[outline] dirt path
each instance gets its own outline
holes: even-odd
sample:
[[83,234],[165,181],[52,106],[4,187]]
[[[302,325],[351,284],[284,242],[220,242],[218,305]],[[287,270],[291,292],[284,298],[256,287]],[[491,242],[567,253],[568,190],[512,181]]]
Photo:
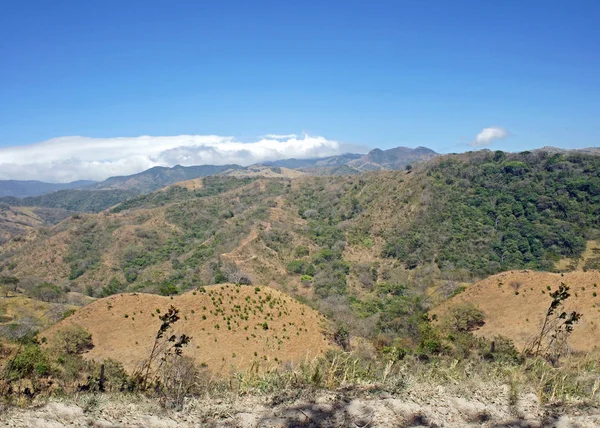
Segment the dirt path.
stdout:
[[149,428],[170,427],[240,427],[244,428],[265,427],[418,427],[538,427],[583,428],[600,426],[600,408],[568,409],[540,405],[534,394],[522,395],[514,407],[508,405],[507,386],[488,393],[486,397],[476,394],[465,397],[447,392],[441,386],[427,394],[414,394],[408,393],[396,396],[385,393],[360,397],[351,397],[341,393],[325,392],[308,399],[292,398],[298,391],[289,391],[276,396],[260,397],[247,396],[242,398],[187,400],[182,411],[167,410],[156,402],[141,397],[118,395],[82,395],[75,401],[52,401],[38,408],[6,410],[0,414],[0,425],[10,427],[145,427]]

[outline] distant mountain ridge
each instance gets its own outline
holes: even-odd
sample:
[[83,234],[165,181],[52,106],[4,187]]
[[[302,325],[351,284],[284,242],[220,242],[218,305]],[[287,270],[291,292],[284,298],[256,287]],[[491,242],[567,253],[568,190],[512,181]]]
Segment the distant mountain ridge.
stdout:
[[[234,164],[210,165],[164,167],[158,166],[129,176],[114,176],[100,182],[82,180],[69,183],[48,183],[37,181],[0,180],[0,202],[24,206],[47,206],[78,210],[78,206],[72,203],[92,195],[93,191],[106,191],[101,198],[107,203],[120,199],[151,192],[175,183],[218,174],[247,171],[251,173],[259,164],[246,167]],[[269,167],[291,169],[314,175],[351,175],[373,170],[402,169],[408,164],[427,160],[439,154],[425,147],[409,148],[404,146],[387,150],[374,149],[366,155],[351,153],[319,158],[299,159],[292,158],[261,163]],[[103,204],[88,204],[86,210],[100,210],[108,207],[101,208]],[[15,200],[15,198],[25,198],[21,201]],[[48,193],[58,193],[49,197]]]
[[545,146],[538,149],[533,150],[533,152],[539,152],[562,153],[580,153],[594,155],[600,155],[600,147],[592,147],[577,149],[564,149],[556,147],[550,146]]
[[170,168],[157,166],[133,175],[111,177],[101,182],[88,187],[91,190],[118,190],[133,191],[139,193],[148,193],[174,183],[211,175],[216,175],[231,170],[245,169],[242,166],[234,164],[229,164],[225,165],[211,165],[187,166],[176,165]]
[[345,154],[321,158],[297,159],[294,158],[268,162],[264,162],[263,164],[268,166],[283,167],[291,169],[300,169],[310,167],[331,167],[344,165],[353,160],[361,158],[364,155],[353,153],[347,153]]
[[18,198],[38,196],[44,194],[64,190],[84,187],[96,183],[95,181],[87,180],[80,180],[67,183],[51,183],[34,180],[0,180],[0,197],[18,197]]
[[348,166],[356,169],[362,172],[376,170],[396,170],[405,168],[409,164],[426,161],[440,155],[434,151],[425,147],[410,148],[406,147],[397,147],[387,150],[375,149],[370,151],[367,155],[349,162]]
[[[54,198],[39,198],[43,195],[65,191],[77,190],[86,191],[116,191],[113,196],[118,195],[128,196],[150,192],[175,183],[212,175],[242,171],[251,171],[258,166],[278,167],[296,170],[312,175],[353,175],[368,171],[404,169],[408,165],[424,162],[441,155],[430,149],[421,146],[414,148],[400,147],[384,150],[375,148],[366,154],[350,153],[320,158],[298,159],[294,158],[271,161],[245,167],[235,164],[186,166],[176,165],[172,167],[154,167],[138,173],[126,176],[114,176],[100,182],[81,180],[68,183],[50,183],[33,180],[0,180],[0,202],[16,205],[31,206]],[[573,153],[600,155],[600,147],[593,147],[578,149],[568,149],[546,146],[541,148],[532,150],[532,152]],[[14,198],[38,198],[19,202]],[[55,195],[58,199],[65,198],[65,195]],[[80,193],[78,200],[85,193]]]

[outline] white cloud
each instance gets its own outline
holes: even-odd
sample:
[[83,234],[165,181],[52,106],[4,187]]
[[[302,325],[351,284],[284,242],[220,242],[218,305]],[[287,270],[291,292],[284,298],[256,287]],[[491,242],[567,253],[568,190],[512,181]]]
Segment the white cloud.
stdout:
[[55,182],[65,182],[82,179],[102,180],[111,176],[133,174],[155,166],[194,165],[210,164],[219,165],[232,163],[246,165],[288,158],[307,158],[331,156],[356,150],[358,148],[319,136],[273,135],[264,135],[257,141],[245,143],[238,141],[234,138],[214,135],[201,135],[120,137],[116,138],[62,137],[24,146],[15,146],[0,148],[0,179],[31,179]]
[[504,139],[509,135],[507,131],[503,128],[499,127],[489,127],[484,129],[474,138],[476,139],[469,144],[472,146],[476,146],[482,147],[491,145],[494,140]]
[[279,140],[286,139],[297,138],[297,135],[295,134],[266,134],[266,135],[261,138],[265,138]]

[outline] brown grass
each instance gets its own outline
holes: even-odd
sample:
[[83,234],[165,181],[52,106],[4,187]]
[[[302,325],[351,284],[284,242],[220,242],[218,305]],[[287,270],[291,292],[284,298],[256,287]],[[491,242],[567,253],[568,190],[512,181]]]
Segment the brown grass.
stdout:
[[[325,334],[326,320],[315,311],[276,290],[266,287],[224,285],[205,287],[206,292],[196,291],[170,298],[156,295],[128,293],[101,299],[79,310],[72,316],[43,332],[41,336],[49,337],[62,327],[73,324],[79,325],[90,331],[95,347],[84,357],[96,360],[111,358],[122,362],[128,371],[132,371],[148,356],[160,323],[158,309],[162,315],[171,304],[180,310],[181,320],[175,324],[175,332],[192,336],[191,345],[184,350],[184,354],[193,358],[199,364],[206,364],[212,372],[224,374],[233,369],[246,369],[254,362],[259,361],[266,366],[321,355],[332,347]],[[262,327],[266,321],[268,329]]]
[[220,175],[226,175],[234,177],[254,177],[277,178],[285,177],[286,178],[297,178],[307,175],[303,172],[283,167],[279,168],[279,173],[267,166],[261,165],[253,165],[244,170],[236,170],[226,171]]
[[566,273],[562,274],[530,271],[509,271],[492,276],[469,287],[462,293],[433,310],[432,313],[442,317],[447,309],[456,303],[471,302],[481,309],[485,314],[485,324],[474,334],[489,338],[499,335],[512,339],[518,348],[524,347],[539,330],[551,300],[547,286],[554,292],[562,281],[569,286],[571,295],[565,305],[565,310],[570,311],[576,310],[584,316],[576,326],[569,342],[574,351],[590,351],[598,346],[600,342],[600,272],[596,271]]
[[199,190],[204,187],[203,184],[203,179],[204,178],[200,177],[198,178],[192,179],[175,183],[175,184],[159,189],[162,191],[166,191],[170,188],[177,186],[178,187],[186,188],[187,190],[194,191]]

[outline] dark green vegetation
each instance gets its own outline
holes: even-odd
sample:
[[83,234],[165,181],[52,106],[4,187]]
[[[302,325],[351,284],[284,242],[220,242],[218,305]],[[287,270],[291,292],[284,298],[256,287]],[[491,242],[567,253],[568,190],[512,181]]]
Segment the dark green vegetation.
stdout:
[[478,275],[486,275],[512,269],[524,268],[550,270],[561,257],[579,257],[585,247],[585,240],[597,237],[600,226],[600,157],[577,154],[550,154],[545,152],[513,154],[484,152],[469,156],[446,157],[426,168],[429,196],[426,206],[408,227],[395,230],[387,241],[385,256],[398,258],[410,268],[434,261],[441,270],[467,270]]

